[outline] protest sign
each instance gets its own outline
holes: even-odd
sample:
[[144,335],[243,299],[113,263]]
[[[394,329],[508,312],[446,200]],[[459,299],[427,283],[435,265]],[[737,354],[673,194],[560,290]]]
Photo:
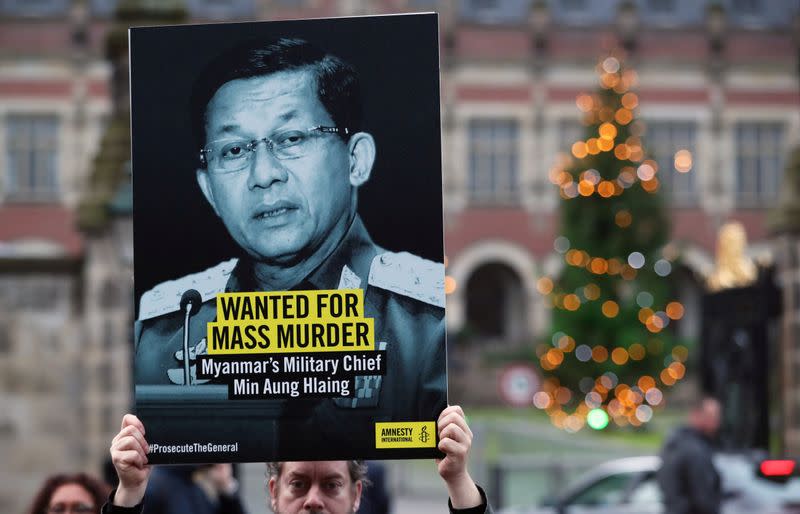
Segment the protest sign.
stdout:
[[135,28],[130,31],[132,145],[134,204],[134,285],[137,301],[134,360],[135,410],[146,426],[152,463],[409,458],[437,457],[435,421],[447,402],[439,90],[438,32],[435,14],[248,23]]

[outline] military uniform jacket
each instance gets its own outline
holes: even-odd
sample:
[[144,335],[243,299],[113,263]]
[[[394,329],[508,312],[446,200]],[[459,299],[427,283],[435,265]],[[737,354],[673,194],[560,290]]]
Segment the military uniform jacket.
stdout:
[[[356,217],[342,241],[324,263],[292,289],[303,290],[360,288],[364,290],[364,316],[374,319],[375,348],[386,351],[386,375],[356,377],[356,398],[269,400],[280,403],[276,434],[276,445],[283,459],[393,458],[395,450],[375,450],[374,423],[380,421],[434,421],[447,404],[446,381],[443,266],[410,254],[388,252],[374,244],[360,218]],[[196,288],[204,299],[200,311],[190,319],[190,360],[194,377],[194,357],[204,352],[206,324],[216,319],[216,294],[220,292],[256,291],[251,261],[231,259],[203,272],[160,284],[142,296],[135,334],[135,385],[183,384],[183,332],[184,314],[179,308],[180,296],[188,289]]]

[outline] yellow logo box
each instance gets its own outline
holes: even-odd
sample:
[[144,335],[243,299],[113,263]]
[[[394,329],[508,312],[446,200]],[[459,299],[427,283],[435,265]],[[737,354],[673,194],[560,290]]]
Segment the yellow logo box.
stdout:
[[377,449],[422,448],[435,448],[437,443],[436,440],[436,425],[435,421],[426,421],[424,422],[379,422],[375,423],[375,444]]

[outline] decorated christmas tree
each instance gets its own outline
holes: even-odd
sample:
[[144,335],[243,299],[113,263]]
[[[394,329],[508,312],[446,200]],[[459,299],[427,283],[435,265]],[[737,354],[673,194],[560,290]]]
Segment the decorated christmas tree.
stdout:
[[[542,277],[537,286],[553,307],[551,338],[536,347],[545,378],[542,390],[533,397],[536,406],[547,411],[555,425],[573,433],[587,425],[603,429],[611,419],[619,426],[646,424],[663,402],[663,392],[683,377],[688,350],[671,336],[670,322],[683,316],[683,306],[670,299],[669,275],[674,264],[665,248],[670,231],[659,189],[659,172],[657,163],[647,157],[645,125],[635,117],[639,97],[631,90],[636,81],[635,71],[624,69],[618,57],[608,56],[597,67],[600,86],[593,94],[582,94],[576,99],[586,128],[584,139],[573,143],[570,155],[551,171],[550,180],[559,187],[561,228],[554,247],[564,258],[562,270],[556,278]],[[675,168],[691,169],[691,154],[675,153]]]

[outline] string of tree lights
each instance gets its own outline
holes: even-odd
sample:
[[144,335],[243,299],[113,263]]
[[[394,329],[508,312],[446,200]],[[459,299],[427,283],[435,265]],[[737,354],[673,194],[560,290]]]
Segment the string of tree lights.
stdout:
[[[560,189],[561,234],[553,244],[566,263],[558,278],[541,277],[536,286],[553,308],[551,339],[537,346],[536,353],[545,378],[541,390],[534,395],[534,406],[547,412],[555,426],[573,433],[587,426],[600,430],[611,424],[637,427],[649,422],[664,405],[664,391],[685,377],[688,347],[678,342],[668,326],[683,316],[685,307],[670,297],[669,278],[677,255],[667,243],[669,227],[661,201],[658,162],[648,158],[643,144],[645,125],[635,117],[639,99],[631,90],[636,84],[636,72],[623,66],[619,56],[610,55],[598,63],[599,88],[592,94],[580,94],[576,101],[586,127],[586,138],[571,145],[571,156],[563,156],[550,172],[550,181]],[[674,157],[675,170],[682,173],[691,171],[692,155],[686,150],[677,151]]]

